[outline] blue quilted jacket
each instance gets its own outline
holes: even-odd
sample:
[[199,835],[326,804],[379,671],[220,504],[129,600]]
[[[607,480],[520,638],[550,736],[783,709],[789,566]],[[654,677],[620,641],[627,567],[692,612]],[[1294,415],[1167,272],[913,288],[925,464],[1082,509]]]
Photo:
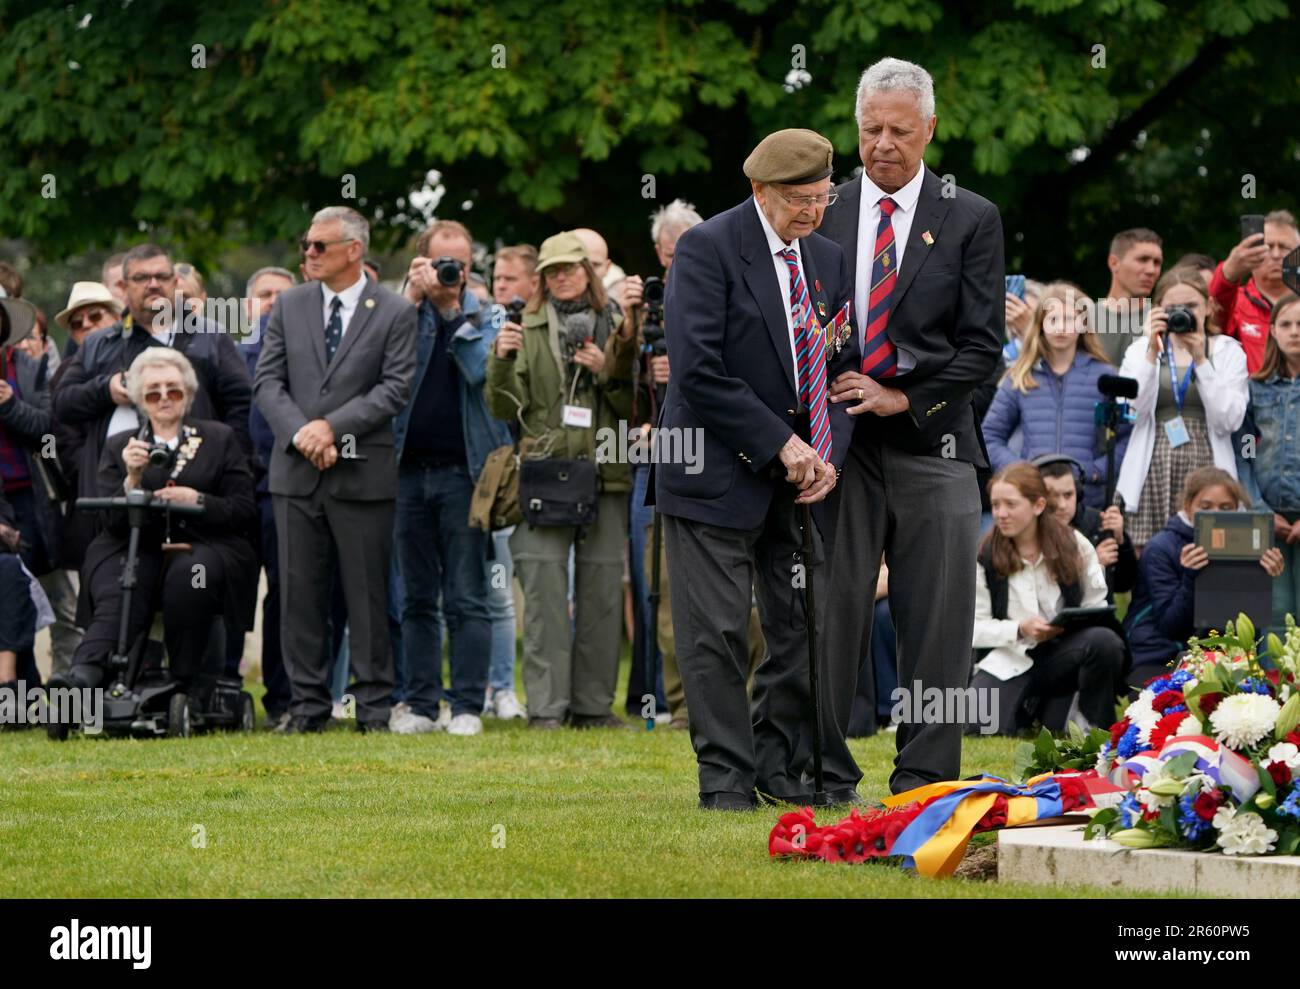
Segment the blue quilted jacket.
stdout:
[[[1079,461],[1085,469],[1085,504],[1098,508],[1103,507],[1106,458],[1095,421],[1095,407],[1102,398],[1096,387],[1100,375],[1117,373],[1113,366],[1080,351],[1065,375],[1055,375],[1044,360],[1040,360],[1033,373],[1039,387],[1022,394],[1007,379],[1000,384],[983,422],[983,434],[994,471],[1017,461],[1029,460],[1046,453],[1063,453]],[[1117,474],[1128,442],[1131,426],[1123,422],[1117,439],[1115,465]],[[1013,447],[1011,440],[1018,429],[1021,435]]]

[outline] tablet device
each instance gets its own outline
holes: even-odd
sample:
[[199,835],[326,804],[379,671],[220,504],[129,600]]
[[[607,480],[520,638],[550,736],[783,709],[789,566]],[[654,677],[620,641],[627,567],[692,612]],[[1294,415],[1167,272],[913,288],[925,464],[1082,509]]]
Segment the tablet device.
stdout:
[[1273,533],[1274,521],[1272,511],[1229,511],[1225,512],[1197,512],[1194,518],[1195,538],[1196,544],[1205,548],[1210,561],[1230,560],[1257,561],[1263,553],[1274,545]]
[[1054,626],[1058,626],[1068,629],[1095,623],[1106,618],[1113,616],[1114,608],[1110,605],[1102,605],[1093,607],[1064,607],[1048,623]]

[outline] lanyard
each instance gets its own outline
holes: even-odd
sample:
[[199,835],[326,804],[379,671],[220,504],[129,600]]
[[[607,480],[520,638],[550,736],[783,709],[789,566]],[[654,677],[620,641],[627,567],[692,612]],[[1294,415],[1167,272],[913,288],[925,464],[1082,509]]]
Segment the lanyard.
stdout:
[[1194,375],[1195,362],[1189,360],[1189,364],[1180,386],[1177,379],[1174,355],[1172,345],[1168,345],[1167,350],[1169,373],[1173,400],[1180,416],[1186,395]]

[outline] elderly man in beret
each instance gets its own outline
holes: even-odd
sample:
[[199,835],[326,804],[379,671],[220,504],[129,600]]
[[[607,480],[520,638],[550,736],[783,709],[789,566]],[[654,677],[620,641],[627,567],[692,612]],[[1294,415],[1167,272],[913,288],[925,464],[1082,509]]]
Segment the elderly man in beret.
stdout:
[[[768,135],[743,165],[754,194],[742,203],[686,231],[677,242],[664,317],[672,372],[660,421],[661,435],[693,435],[701,455],[691,463],[673,462],[660,445],[654,498],[664,520],[674,630],[699,771],[702,809],[750,810],[761,796],[802,804],[811,800],[811,724],[802,582],[823,569],[825,552],[819,531],[812,532],[814,552],[806,571],[795,564],[803,542],[804,505],[817,511],[833,487],[851,436],[852,419],[828,402],[827,383],[860,360],[846,304],[854,292],[851,273],[839,247],[814,232],[831,201],[832,144],[814,131],[793,128]],[[833,802],[855,802],[858,772],[841,732],[824,736],[823,764],[828,795]],[[746,628],[754,592],[770,654],[755,672],[752,705],[746,693]],[[822,689],[853,691],[853,678],[844,684],[822,683]]]

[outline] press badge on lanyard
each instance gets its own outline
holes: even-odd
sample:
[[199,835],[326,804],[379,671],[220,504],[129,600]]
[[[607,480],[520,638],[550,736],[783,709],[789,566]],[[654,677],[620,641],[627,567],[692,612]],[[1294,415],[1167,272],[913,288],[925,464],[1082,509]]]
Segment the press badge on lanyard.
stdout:
[[1177,379],[1173,349],[1170,345],[1167,350],[1169,373],[1171,384],[1172,397],[1179,414],[1163,424],[1171,449],[1175,449],[1191,440],[1181,413],[1187,391],[1193,378],[1195,362],[1190,359],[1187,370],[1180,385]]
[[593,420],[591,408],[565,404],[563,408],[563,424],[568,427],[581,428],[590,428]]

